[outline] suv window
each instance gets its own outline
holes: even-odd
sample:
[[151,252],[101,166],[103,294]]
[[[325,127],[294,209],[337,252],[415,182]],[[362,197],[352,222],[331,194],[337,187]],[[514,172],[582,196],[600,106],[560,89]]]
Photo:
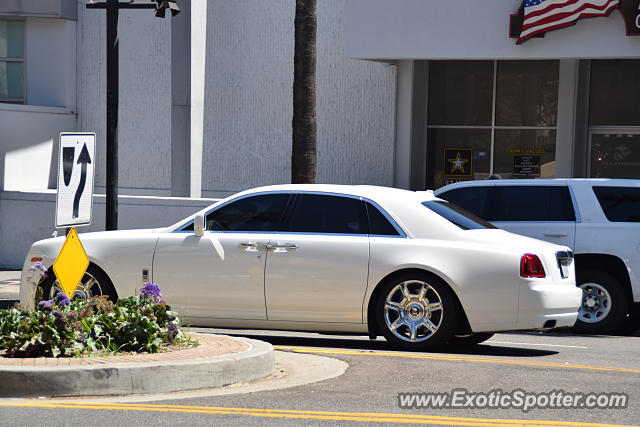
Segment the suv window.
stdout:
[[296,203],[287,227],[284,231],[295,232],[348,234],[368,234],[368,221],[364,202],[356,198],[329,195],[311,194],[301,194]]
[[640,222],[640,188],[626,187],[593,187],[593,190],[608,220],[612,222]]
[[487,220],[494,221],[575,221],[575,214],[570,193],[567,186],[498,186],[491,188],[496,192],[495,203],[490,204],[491,208]]
[[446,200],[465,209],[467,211],[481,218],[487,218],[486,206],[486,202],[488,198],[488,189],[492,187],[475,186],[455,189],[439,194],[438,197]]
[[369,219],[370,229],[370,234],[374,235],[385,236],[399,236],[400,234],[397,230],[391,223],[384,215],[380,210],[370,203],[366,202],[366,207]]
[[[279,193],[277,194],[269,194],[250,196],[227,204],[209,213],[206,218],[206,229],[212,231],[275,231],[279,225],[280,219],[285,209],[291,195]],[[193,223],[189,226],[193,229]]]
[[495,229],[496,227],[462,208],[453,204],[443,201],[424,201],[423,205],[454,224],[464,230],[483,229]]

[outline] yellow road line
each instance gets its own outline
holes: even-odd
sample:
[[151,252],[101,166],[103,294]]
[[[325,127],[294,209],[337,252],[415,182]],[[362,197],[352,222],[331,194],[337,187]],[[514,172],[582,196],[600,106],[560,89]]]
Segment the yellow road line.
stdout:
[[60,401],[34,402],[22,402],[0,403],[0,407],[20,407],[99,410],[139,411],[156,412],[191,413],[226,415],[241,415],[257,417],[345,421],[398,423],[470,426],[508,426],[549,427],[622,427],[622,425],[589,423],[562,421],[479,418],[473,418],[438,416],[405,414],[399,413],[367,413],[316,411],[217,407],[173,405],[110,403],[93,403]]
[[274,349],[302,353],[367,356],[390,357],[452,361],[458,361],[484,363],[509,364],[513,365],[550,367],[587,370],[630,373],[636,374],[640,374],[640,369],[593,366],[564,363],[544,362],[502,359],[485,357],[463,356],[414,353],[374,351],[346,350],[336,349],[310,348],[291,346],[274,346]]

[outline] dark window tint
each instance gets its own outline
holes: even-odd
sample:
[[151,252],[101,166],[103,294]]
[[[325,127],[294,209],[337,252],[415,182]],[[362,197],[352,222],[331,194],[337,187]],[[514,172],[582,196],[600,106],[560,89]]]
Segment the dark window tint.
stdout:
[[370,234],[375,235],[382,235],[399,236],[400,234],[396,229],[380,210],[374,206],[370,203],[366,203],[366,206],[369,219],[370,227]]
[[618,187],[594,187],[593,190],[608,220],[614,222],[640,222],[640,188]]
[[427,201],[422,203],[426,207],[433,211],[464,230],[481,229],[492,229],[496,227],[467,211],[457,206],[447,202],[441,201]]
[[274,231],[278,225],[283,212],[290,196],[287,194],[264,194],[266,195],[251,196],[235,201],[223,206],[208,214],[206,220],[206,229],[216,231]]
[[487,202],[488,188],[486,187],[465,187],[461,188],[455,189],[439,194],[438,197],[446,200],[454,204],[459,206],[481,218],[486,218],[486,211],[485,207]]
[[294,232],[323,233],[368,234],[368,224],[364,202],[358,199],[338,196],[309,194],[301,194],[297,201],[286,231]]
[[490,204],[486,219],[492,221],[575,221],[575,215],[569,189],[565,186],[502,186],[498,185],[488,191],[496,191],[495,203]]

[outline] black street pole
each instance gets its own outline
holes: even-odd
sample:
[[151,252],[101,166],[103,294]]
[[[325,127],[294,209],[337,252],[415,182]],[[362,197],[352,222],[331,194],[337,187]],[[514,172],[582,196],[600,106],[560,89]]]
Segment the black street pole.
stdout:
[[175,1],[164,0],[141,2],[131,1],[122,3],[118,0],[107,0],[103,2],[95,2],[91,1],[86,4],[87,9],[106,9],[106,89],[107,93],[106,122],[106,214],[105,221],[107,230],[117,230],[118,226],[118,129],[119,99],[119,50],[118,21],[119,9],[155,9],[157,17],[165,18],[165,12],[168,8],[173,16],[177,15],[180,11]]
[[107,0],[106,5],[106,90],[107,94],[106,123],[106,203],[106,230],[116,230],[118,226],[118,123],[119,101],[119,49],[118,28],[119,0]]

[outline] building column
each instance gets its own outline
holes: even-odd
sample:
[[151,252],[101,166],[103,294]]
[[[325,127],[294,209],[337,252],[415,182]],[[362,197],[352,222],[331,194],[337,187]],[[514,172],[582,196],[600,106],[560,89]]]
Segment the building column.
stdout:
[[555,178],[569,178],[573,176],[573,170],[575,151],[575,146],[576,136],[575,131],[577,94],[578,92],[578,60],[574,59],[563,59],[559,61],[559,76],[558,99],[556,145],[555,160]]
[[202,193],[202,169],[204,121],[205,81],[206,59],[207,19],[207,0],[191,0],[191,68],[190,72],[191,80],[190,151],[190,198],[200,198]]
[[426,154],[426,141],[425,137],[426,123],[428,68],[428,61],[398,61],[397,69],[396,118],[396,135],[394,173],[394,187],[415,190],[423,190],[425,186]]

